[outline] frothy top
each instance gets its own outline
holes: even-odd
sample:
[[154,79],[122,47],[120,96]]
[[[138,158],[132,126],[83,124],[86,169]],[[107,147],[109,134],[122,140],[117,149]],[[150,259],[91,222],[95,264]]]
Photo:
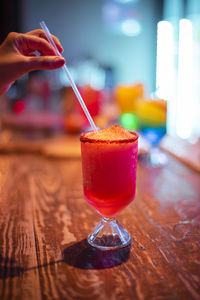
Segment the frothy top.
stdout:
[[94,131],[86,133],[82,139],[81,137],[81,141],[85,140],[86,141],[90,142],[94,141],[109,142],[114,142],[118,141],[123,142],[131,142],[137,139],[138,138],[136,134],[134,133],[132,133],[127,130],[120,125],[113,125],[105,129],[98,130],[97,133],[93,132]]

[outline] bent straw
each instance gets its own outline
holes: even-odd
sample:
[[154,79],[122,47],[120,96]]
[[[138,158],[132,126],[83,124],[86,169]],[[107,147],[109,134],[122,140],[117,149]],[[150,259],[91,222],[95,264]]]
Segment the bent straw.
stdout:
[[[85,114],[92,128],[96,133],[97,131],[97,129],[91,116],[76,86],[66,65],[66,63],[62,68],[69,81],[74,92]],[[63,57],[62,56],[58,50],[56,45],[53,39],[49,30],[44,21],[43,21],[39,23],[42,29],[43,29],[49,42],[53,48],[56,55],[59,56]]]

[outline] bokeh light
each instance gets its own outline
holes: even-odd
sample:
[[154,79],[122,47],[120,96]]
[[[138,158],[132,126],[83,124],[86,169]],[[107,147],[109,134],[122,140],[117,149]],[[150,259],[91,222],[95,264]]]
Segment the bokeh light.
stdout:
[[134,114],[130,113],[124,113],[123,115],[122,113],[120,120],[123,127],[129,130],[133,130],[137,129],[138,125],[138,121],[136,116]]
[[124,21],[123,20],[121,27],[122,32],[126,35],[129,36],[136,36],[140,34],[142,29],[141,26],[141,24],[136,20],[132,19],[128,19]]
[[23,113],[25,109],[25,105],[23,101],[19,100],[20,101],[15,102],[13,106],[13,110],[15,114],[19,114]]

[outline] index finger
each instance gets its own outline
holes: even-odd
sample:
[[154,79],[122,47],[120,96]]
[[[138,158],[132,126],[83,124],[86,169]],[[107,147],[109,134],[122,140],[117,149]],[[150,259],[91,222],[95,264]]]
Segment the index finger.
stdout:
[[[26,33],[26,34],[30,35],[34,35],[35,36],[40,37],[48,41],[48,40],[45,33],[42,29],[35,29],[37,30],[33,30]],[[62,47],[60,42],[59,39],[55,36],[51,34],[52,37],[60,53],[64,52],[63,51],[63,47]]]

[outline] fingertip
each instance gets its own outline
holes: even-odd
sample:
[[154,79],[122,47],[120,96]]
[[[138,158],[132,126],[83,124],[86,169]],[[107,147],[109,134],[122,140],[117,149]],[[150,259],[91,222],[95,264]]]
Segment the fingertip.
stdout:
[[65,60],[63,57],[57,56],[51,56],[47,57],[43,56],[38,56],[40,57],[29,57],[28,62],[29,60],[28,69],[30,70],[34,70],[45,69],[49,70],[56,69],[61,67],[65,64]]
[[51,35],[60,53],[64,52],[63,51],[63,48],[58,38],[59,37],[54,36],[56,35]]
[[60,53],[63,53],[64,50],[60,43],[57,43],[57,47]]
[[55,63],[59,66],[61,67],[62,66],[65,64],[65,59],[62,57],[58,56],[56,57],[55,58]]
[[54,69],[62,67],[65,63],[65,61],[63,57],[57,56],[56,57],[52,57],[47,63],[48,65],[47,67],[51,69]]

